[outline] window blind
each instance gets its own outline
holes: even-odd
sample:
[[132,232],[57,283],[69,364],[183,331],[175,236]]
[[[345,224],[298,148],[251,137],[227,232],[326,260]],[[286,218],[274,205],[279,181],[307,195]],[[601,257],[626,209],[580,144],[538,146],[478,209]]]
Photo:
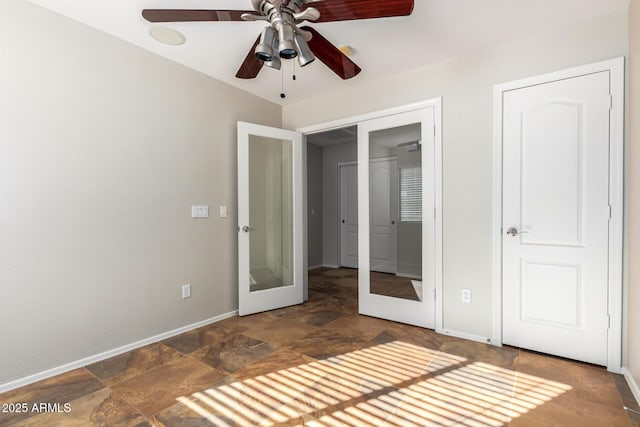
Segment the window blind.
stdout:
[[410,168],[400,168],[400,220],[403,222],[422,222],[422,186],[421,167],[414,167]]

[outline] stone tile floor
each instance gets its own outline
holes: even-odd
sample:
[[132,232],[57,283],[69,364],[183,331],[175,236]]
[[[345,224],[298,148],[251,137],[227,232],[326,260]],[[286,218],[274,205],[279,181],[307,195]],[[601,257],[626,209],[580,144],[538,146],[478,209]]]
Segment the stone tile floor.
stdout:
[[603,368],[512,348],[500,348],[441,335],[424,329],[357,315],[357,279],[354,270],[316,270],[310,274],[310,300],[305,304],[241,318],[235,317],[0,395],[0,403],[60,403],[60,412],[0,413],[0,426],[259,426],[408,426],[640,426],[640,417],[622,411],[623,401],[632,408],[638,408],[622,376],[609,373]]

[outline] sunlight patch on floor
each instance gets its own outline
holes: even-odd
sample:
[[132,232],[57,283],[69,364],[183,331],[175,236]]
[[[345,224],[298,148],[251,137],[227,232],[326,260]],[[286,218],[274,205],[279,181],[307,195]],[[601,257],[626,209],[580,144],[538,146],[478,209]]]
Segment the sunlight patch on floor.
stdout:
[[221,386],[178,399],[184,405],[216,426],[270,426],[282,423],[303,424],[317,427],[386,425],[392,427],[410,427],[459,425],[474,427],[501,426],[569,390],[570,386],[481,362],[469,363],[465,358],[399,341],[394,341],[320,360]]

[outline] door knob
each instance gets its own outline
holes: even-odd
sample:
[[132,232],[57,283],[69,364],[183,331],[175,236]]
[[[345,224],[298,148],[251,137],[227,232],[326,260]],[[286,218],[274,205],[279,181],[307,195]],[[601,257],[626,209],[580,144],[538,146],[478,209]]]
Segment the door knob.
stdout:
[[518,235],[519,234],[524,234],[529,232],[527,231],[520,231],[517,229],[513,227],[507,229],[506,234],[512,237],[514,237]]
[[253,228],[250,227],[246,225],[242,227],[242,231],[246,233],[251,232],[249,231],[254,231],[257,229]]

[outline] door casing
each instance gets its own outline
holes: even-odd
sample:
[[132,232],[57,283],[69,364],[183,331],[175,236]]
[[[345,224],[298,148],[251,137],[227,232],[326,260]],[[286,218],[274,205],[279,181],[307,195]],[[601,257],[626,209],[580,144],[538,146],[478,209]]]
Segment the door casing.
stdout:
[[608,358],[607,367],[609,371],[620,373],[622,368],[622,271],[623,249],[623,198],[624,162],[623,158],[624,122],[624,57],[608,60],[505,83],[494,86],[493,169],[493,245],[492,253],[493,263],[492,273],[493,277],[493,320],[492,345],[502,346],[502,234],[503,142],[502,134],[503,124],[503,94],[508,91],[604,71],[610,71],[612,103],[610,122],[609,204],[612,210],[609,226],[609,251],[608,308],[611,318],[608,336]]

